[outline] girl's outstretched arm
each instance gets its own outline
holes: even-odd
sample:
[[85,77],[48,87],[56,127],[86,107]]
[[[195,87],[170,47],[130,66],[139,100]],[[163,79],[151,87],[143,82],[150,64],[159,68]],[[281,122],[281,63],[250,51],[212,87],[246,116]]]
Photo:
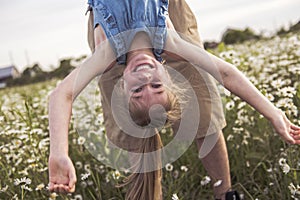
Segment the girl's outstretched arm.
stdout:
[[263,95],[259,91],[236,67],[211,54],[203,49],[199,47],[187,42],[179,37],[179,36],[175,31],[169,30],[165,49],[167,54],[185,60],[206,71],[212,75],[216,79],[226,88],[236,95],[247,102],[268,119],[273,125],[279,135],[287,142],[293,144],[300,144],[300,128],[291,123],[286,117],[282,111],[277,108]]
[[112,65],[115,60],[114,54],[108,41],[107,40],[98,46],[94,54],[68,75],[52,92],[49,97],[49,117],[50,139],[49,171],[49,187],[50,191],[61,192],[73,192],[75,189],[76,176],[74,167],[68,155],[68,130],[72,109],[72,104],[74,100],[93,78],[105,72],[108,67]]

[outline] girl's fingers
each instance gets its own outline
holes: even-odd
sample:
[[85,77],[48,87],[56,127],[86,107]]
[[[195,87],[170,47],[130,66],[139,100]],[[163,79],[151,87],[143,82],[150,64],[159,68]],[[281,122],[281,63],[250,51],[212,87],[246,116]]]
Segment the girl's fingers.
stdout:
[[75,171],[73,172],[74,171],[70,171],[69,176],[70,177],[69,184],[68,184],[70,192],[74,192],[75,190],[75,184],[77,180],[76,179],[76,175]]
[[281,135],[285,141],[291,144],[295,144],[295,139],[293,138],[291,133],[287,131],[285,131],[285,133]]
[[297,135],[293,135],[293,138],[296,140],[300,140],[300,135],[299,134]]
[[[293,124],[291,124],[291,127],[294,131],[300,131],[300,127]],[[299,133],[300,133],[300,132],[299,132]]]
[[299,140],[300,138],[300,127],[297,126],[293,124],[291,124],[290,133],[294,139]]
[[49,184],[49,190],[50,192],[54,190],[54,184],[55,183],[51,182]]
[[295,144],[300,144],[300,139],[298,140],[297,141],[296,139]]
[[71,187],[68,187],[68,191],[69,193],[73,193],[75,190],[75,185],[72,186],[74,187],[69,188]]
[[50,189],[50,186],[49,188],[50,192],[51,191],[57,192],[55,193],[69,193],[69,187],[67,185],[61,184],[54,184],[52,188],[52,190],[51,190]]
[[295,144],[295,140],[290,136],[286,136],[288,137],[285,137],[286,141],[290,144]]

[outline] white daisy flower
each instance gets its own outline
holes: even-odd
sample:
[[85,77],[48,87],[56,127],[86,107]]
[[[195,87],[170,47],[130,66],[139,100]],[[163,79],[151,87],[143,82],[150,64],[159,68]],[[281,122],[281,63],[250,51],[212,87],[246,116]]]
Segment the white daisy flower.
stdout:
[[181,168],[180,169],[185,172],[189,171],[187,170],[189,169],[185,166],[181,166]]
[[288,164],[284,164],[282,167],[282,170],[284,174],[285,174],[289,173],[290,169],[290,166]]
[[228,102],[225,107],[226,107],[227,110],[232,110],[234,108],[235,104],[235,102],[231,100],[231,101]]
[[172,171],[173,169],[173,165],[169,163],[168,162],[165,166],[166,170],[168,171]]
[[213,187],[218,187],[222,184],[222,180],[220,180],[216,181],[213,185]]
[[90,175],[89,171],[88,173],[82,174],[81,175],[81,180],[86,180]]
[[77,140],[77,142],[79,145],[83,145],[86,140],[84,137],[80,136]]
[[179,200],[179,196],[178,198],[177,194],[173,194],[172,196],[172,200]]
[[45,186],[42,182],[41,184],[37,185],[35,190],[38,191],[38,190],[42,190]]
[[280,166],[284,166],[282,165],[286,164],[286,159],[284,158],[280,158],[279,161],[278,161]]
[[200,182],[202,186],[207,185],[209,182],[210,184],[211,178],[209,176],[205,176],[201,181],[202,182]]

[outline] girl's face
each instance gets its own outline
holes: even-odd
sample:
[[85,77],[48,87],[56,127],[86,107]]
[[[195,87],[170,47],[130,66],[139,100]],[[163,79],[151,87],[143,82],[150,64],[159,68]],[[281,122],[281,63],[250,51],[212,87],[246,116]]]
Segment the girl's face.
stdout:
[[149,55],[145,53],[138,53],[132,56],[124,72],[124,87],[126,94],[129,99],[144,102],[151,105],[157,103],[159,104],[167,101],[167,94],[164,85],[170,83],[170,79],[168,74],[164,68],[154,57]]

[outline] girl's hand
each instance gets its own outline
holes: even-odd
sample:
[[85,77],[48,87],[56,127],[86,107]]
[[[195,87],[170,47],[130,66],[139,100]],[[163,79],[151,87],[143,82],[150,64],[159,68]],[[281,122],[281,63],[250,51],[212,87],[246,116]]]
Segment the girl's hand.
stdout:
[[278,112],[274,118],[275,119],[271,120],[272,123],[277,133],[287,142],[291,144],[300,144],[300,127],[297,126],[291,123],[289,120],[281,110],[278,110]]
[[56,156],[50,156],[48,166],[49,164],[49,190],[52,191],[62,193],[68,193],[73,192],[75,191],[76,175],[74,166],[71,160],[68,156],[60,156],[54,157]]

